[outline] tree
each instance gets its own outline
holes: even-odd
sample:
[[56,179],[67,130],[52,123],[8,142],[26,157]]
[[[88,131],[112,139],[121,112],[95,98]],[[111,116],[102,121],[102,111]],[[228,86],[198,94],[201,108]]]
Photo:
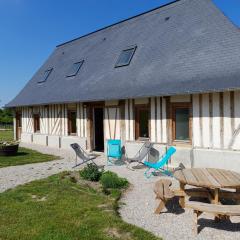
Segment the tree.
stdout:
[[11,110],[9,109],[0,109],[0,123],[3,124],[12,124],[13,122],[13,115]]

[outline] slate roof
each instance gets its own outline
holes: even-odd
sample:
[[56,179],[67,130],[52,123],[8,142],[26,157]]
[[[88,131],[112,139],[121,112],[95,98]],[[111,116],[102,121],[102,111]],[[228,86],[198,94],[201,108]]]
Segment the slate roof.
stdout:
[[[210,92],[234,89],[240,89],[240,31],[210,0],[180,0],[121,22],[58,46],[43,65],[17,96],[6,107],[37,105],[53,103],[84,102],[145,97]],[[137,45],[137,49],[130,65],[126,67],[114,68],[115,64],[122,50],[131,45]],[[72,64],[84,59],[84,63],[77,76],[72,78],[65,78]],[[44,71],[50,68],[54,68],[46,82],[42,84],[36,83],[42,79]]]

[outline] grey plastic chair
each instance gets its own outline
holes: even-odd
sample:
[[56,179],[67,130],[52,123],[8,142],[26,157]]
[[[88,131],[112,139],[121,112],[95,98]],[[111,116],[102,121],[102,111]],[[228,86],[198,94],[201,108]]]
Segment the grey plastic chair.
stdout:
[[143,145],[133,158],[128,158],[128,157],[124,160],[128,163],[128,167],[131,163],[136,163],[143,164],[143,161],[148,155],[153,146],[153,143],[149,142],[145,142]]
[[[93,164],[97,166],[97,165],[93,160],[97,158],[98,155],[94,154],[89,154],[83,150],[79,144],[75,143],[71,144],[70,145],[75,152],[76,153],[76,157],[75,166],[72,168],[74,168],[88,162],[92,162]],[[82,162],[78,163],[78,157],[81,161],[82,159]]]

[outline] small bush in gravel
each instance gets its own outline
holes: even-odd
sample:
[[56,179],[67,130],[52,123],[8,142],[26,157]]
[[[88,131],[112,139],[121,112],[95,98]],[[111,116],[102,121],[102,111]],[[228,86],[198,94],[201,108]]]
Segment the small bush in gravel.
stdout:
[[99,181],[100,177],[101,177],[102,173],[96,165],[91,163],[92,164],[87,164],[87,165],[84,169],[80,171],[80,175],[83,179],[91,181],[97,181],[95,182]]
[[111,189],[119,189],[124,188],[128,186],[128,181],[124,178],[122,178],[118,177],[118,175],[112,172],[108,171],[103,173],[100,179],[100,181],[102,185],[105,190],[110,188]]

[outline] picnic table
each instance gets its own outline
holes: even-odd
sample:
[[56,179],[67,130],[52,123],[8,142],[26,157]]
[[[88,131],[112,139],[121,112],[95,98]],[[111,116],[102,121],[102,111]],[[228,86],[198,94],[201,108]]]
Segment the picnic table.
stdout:
[[[189,196],[190,191],[186,190],[184,186],[188,185],[201,188],[206,191],[198,191],[193,189],[191,192],[195,197],[198,194],[201,198],[201,192],[203,196],[209,196],[211,203],[216,204],[220,204],[220,198],[226,198],[240,200],[240,174],[232,171],[220,169],[206,168],[193,168],[191,169],[184,169],[174,172],[174,176],[180,183],[180,189],[179,193],[180,197],[179,204],[180,202],[181,207],[185,208],[186,197]],[[235,189],[233,193],[233,191],[220,190],[223,189]]]
[[[198,219],[201,214],[205,212],[214,215],[217,222],[223,219],[230,219],[231,216],[240,216],[240,205],[222,205],[221,200],[225,199],[240,200],[240,173],[238,173],[231,171],[219,169],[205,168],[194,168],[190,169],[182,169],[175,171],[174,176],[180,183],[180,189],[171,189],[172,181],[168,179],[162,179],[155,183],[154,191],[157,199],[161,200],[155,211],[156,214],[160,214],[167,202],[171,200],[175,196],[179,197],[179,203],[182,208],[188,208],[193,210],[194,222],[194,229],[195,234],[198,234]],[[203,201],[187,201],[191,197],[204,198],[208,198],[211,203],[206,203]],[[187,184],[189,188],[185,188]]]

